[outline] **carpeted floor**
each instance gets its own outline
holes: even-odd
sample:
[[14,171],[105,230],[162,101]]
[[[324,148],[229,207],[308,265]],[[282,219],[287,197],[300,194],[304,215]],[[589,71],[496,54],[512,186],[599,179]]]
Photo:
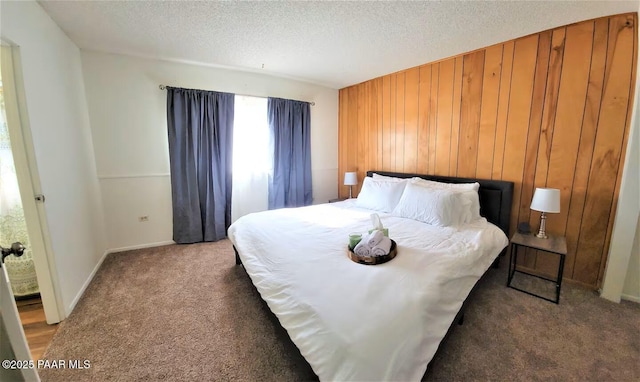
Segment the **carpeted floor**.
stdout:
[[[225,240],[220,242],[154,248],[109,255],[70,317],[62,323],[43,358],[49,360],[88,360],[91,367],[80,370],[62,369],[43,369],[39,371],[43,381],[217,381],[224,380],[265,381],[297,381],[317,378],[260,298],[242,267],[235,265],[231,244]],[[502,267],[491,271],[479,284],[466,311],[464,325],[456,327],[436,356],[426,376],[428,380],[522,380],[603,381],[640,379],[640,304],[627,303],[615,304],[598,297],[594,292],[564,284],[559,306],[505,287],[507,262],[503,259]]]

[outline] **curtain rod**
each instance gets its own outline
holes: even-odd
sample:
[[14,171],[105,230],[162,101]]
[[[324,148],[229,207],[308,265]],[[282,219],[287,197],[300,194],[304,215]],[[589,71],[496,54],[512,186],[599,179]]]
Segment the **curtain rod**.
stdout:
[[[259,98],[267,98],[269,97],[258,96],[246,94],[242,94],[234,93],[233,94],[241,96],[245,96]],[[162,84],[160,84],[159,87],[160,90],[165,90],[166,88],[166,86]],[[315,102],[301,101],[299,102],[308,102],[311,106],[315,106]]]

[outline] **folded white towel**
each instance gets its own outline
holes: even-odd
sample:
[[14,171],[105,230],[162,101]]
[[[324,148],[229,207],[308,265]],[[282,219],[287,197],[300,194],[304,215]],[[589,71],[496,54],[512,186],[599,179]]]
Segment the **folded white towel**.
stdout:
[[389,254],[392,243],[390,238],[383,236],[382,240],[376,245],[371,248],[371,256],[383,256]]
[[373,229],[382,230],[383,228],[383,226],[380,217],[377,213],[374,213],[370,215],[370,218],[372,223]]
[[374,247],[379,244],[384,237],[385,237],[383,231],[379,230],[376,230],[371,232],[368,238],[368,242],[367,242],[370,247]]
[[362,237],[361,241],[357,244],[353,251],[355,253],[360,256],[370,256],[371,251],[371,247],[369,244],[369,239],[371,235],[367,234],[363,234]]

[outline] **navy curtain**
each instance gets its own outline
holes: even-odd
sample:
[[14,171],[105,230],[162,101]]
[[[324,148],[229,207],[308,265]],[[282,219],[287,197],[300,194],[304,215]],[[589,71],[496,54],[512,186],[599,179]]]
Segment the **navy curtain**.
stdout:
[[272,168],[269,177],[269,209],[304,206],[312,204],[311,160],[310,137],[310,104],[305,102],[274,98],[268,98],[268,120],[270,131],[270,147],[273,154]]
[[232,150],[234,111],[234,95],[227,93],[167,87],[167,115],[172,193],[173,209],[173,240],[178,243],[190,243],[206,241],[216,241],[226,237],[226,231],[231,222]]

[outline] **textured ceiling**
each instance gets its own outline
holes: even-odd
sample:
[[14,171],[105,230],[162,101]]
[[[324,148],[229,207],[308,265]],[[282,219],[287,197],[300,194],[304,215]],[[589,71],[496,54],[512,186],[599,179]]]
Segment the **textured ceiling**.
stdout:
[[637,1],[562,1],[386,2],[169,2],[147,1],[110,2],[102,1],[39,1],[42,6],[78,46],[83,49],[181,61],[260,72],[303,80],[336,88],[340,88],[390,73],[561,25],[612,14],[639,11]]

